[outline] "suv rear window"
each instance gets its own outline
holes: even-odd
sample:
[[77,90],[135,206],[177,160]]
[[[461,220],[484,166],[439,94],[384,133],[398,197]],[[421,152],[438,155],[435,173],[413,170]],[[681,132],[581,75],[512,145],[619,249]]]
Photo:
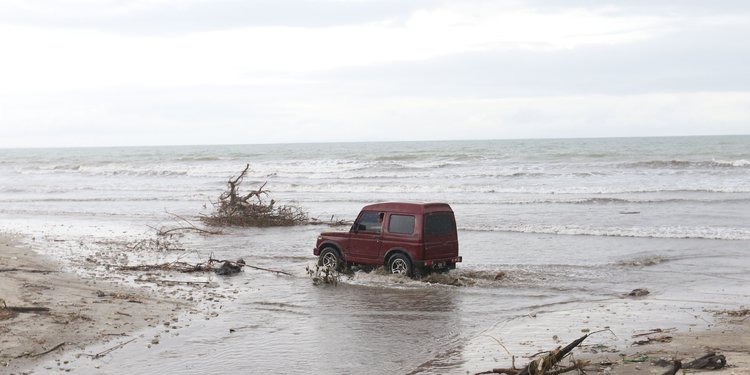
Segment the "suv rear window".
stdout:
[[392,233],[403,234],[411,234],[414,232],[415,224],[415,217],[410,215],[402,215],[392,214],[390,217],[390,223],[389,221],[388,231]]
[[424,228],[425,235],[432,236],[430,235],[444,236],[451,235],[453,231],[453,224],[452,215],[449,213],[433,213],[435,214],[430,214],[425,217],[425,230]]

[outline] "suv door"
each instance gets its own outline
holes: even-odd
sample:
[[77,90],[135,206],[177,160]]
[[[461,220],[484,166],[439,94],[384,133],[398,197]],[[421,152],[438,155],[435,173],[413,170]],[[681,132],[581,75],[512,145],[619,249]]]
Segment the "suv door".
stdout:
[[353,225],[351,230],[347,260],[354,262],[369,263],[378,262],[379,256],[382,243],[382,222],[384,213],[375,211],[362,211]]
[[437,259],[441,258],[454,257],[458,255],[458,241],[454,216],[452,212],[434,212],[425,215],[424,229],[425,259]]

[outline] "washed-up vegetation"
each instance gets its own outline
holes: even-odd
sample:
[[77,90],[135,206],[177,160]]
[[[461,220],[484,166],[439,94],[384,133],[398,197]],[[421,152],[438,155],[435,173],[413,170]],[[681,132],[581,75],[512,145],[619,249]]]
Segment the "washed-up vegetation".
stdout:
[[221,193],[217,201],[213,203],[215,212],[200,218],[204,223],[211,226],[234,226],[257,227],[288,226],[305,224],[309,221],[307,213],[299,207],[292,205],[280,205],[273,199],[269,198],[269,192],[264,189],[268,182],[264,183],[259,187],[246,193],[240,193],[241,185],[248,173],[250,166],[248,163],[245,168],[238,176],[229,178],[227,182],[227,190]]

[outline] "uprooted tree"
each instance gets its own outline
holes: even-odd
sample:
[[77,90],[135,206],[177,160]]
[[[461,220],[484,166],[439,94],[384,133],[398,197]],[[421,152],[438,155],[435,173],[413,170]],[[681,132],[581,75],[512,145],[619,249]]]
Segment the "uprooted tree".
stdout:
[[[263,183],[258,189],[244,193],[240,193],[240,187],[249,170],[249,163],[237,177],[231,177],[227,182],[227,190],[220,195],[218,201],[213,203],[216,212],[200,218],[205,224],[213,226],[252,226],[256,227],[289,226],[308,223],[308,214],[298,207],[291,205],[277,205],[275,199],[270,199],[267,191],[263,190],[267,183]],[[269,201],[264,200],[268,197]]]

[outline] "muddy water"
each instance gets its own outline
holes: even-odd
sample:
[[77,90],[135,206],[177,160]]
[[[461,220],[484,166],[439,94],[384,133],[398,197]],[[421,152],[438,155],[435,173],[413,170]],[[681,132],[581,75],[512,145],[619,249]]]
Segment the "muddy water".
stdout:
[[[476,370],[478,359],[472,349],[487,331],[509,333],[501,339],[514,351],[531,350],[514,344],[546,338],[551,335],[543,323],[525,321],[531,315],[552,315],[574,309],[586,311],[598,304],[627,301],[626,293],[635,288],[649,288],[651,307],[632,307],[641,321],[630,319],[628,329],[649,328],[658,322],[686,327],[690,324],[689,314],[668,318],[656,306],[678,306],[667,311],[693,307],[717,309],[735,304],[738,299],[748,301],[746,241],[718,242],[709,240],[606,237],[581,241],[581,236],[480,232],[461,236],[464,261],[455,272],[415,280],[389,275],[377,270],[341,276],[339,285],[314,285],[304,269],[316,260],[311,256],[311,239],[325,227],[313,227],[262,229],[235,229],[216,237],[189,236],[182,241],[191,252],[156,255],[162,259],[205,259],[210,255],[222,259],[242,258],[252,264],[293,273],[294,277],[247,269],[236,277],[190,276],[192,280],[207,280],[215,284],[208,294],[188,294],[198,299],[198,309],[178,316],[175,322],[141,332],[139,338],[100,362],[69,356],[67,366],[81,373],[131,374],[136,373],[269,373],[464,373],[467,369]],[[56,372],[65,367],[52,360],[37,367],[36,373]],[[115,340],[88,349],[92,354],[109,348],[119,341]],[[176,288],[172,293],[179,298],[186,298],[185,288]],[[603,319],[600,326],[616,323]],[[564,326],[565,322],[555,321],[554,325]]]

